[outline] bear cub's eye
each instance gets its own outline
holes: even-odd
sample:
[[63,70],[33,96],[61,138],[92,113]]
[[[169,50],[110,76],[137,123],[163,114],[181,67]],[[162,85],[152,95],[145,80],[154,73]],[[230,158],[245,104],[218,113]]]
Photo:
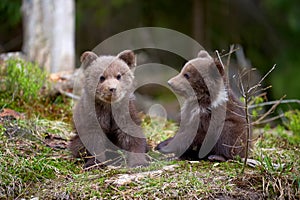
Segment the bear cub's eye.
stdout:
[[121,75],[119,74],[116,76],[117,80],[120,80],[121,79]]
[[100,81],[101,83],[105,81],[105,77],[104,76],[100,76]]
[[184,76],[187,80],[188,79],[190,78],[189,74],[185,73]]

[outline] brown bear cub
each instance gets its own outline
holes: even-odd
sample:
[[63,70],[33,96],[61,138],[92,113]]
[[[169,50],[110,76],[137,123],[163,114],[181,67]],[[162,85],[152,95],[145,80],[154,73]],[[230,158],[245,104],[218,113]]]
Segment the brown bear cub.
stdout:
[[82,66],[85,78],[81,98],[74,108],[73,117],[77,135],[73,137],[69,145],[69,148],[75,157],[81,157],[85,158],[85,163],[84,168],[97,164],[104,165],[112,164],[115,165],[121,165],[123,160],[120,152],[125,152],[126,157],[125,162],[129,167],[133,167],[147,165],[147,161],[145,155],[148,149],[145,137],[140,126],[141,122],[139,118],[134,104],[133,87],[134,76],[132,71],[135,66],[135,55],[131,50],[126,50],[115,56],[98,56],[92,52],[84,52],[81,57]]
[[224,82],[226,82],[225,73],[223,67],[212,58],[205,50],[199,52],[198,57],[187,62],[179,74],[168,81],[171,88],[178,94],[184,97],[184,103],[181,110],[181,121],[179,130],[175,136],[164,141],[157,145],[156,149],[163,153],[173,153],[181,159],[194,160],[206,159],[220,161],[231,159],[237,156],[244,158],[245,154],[246,134],[247,126],[244,109],[242,104],[234,95]]

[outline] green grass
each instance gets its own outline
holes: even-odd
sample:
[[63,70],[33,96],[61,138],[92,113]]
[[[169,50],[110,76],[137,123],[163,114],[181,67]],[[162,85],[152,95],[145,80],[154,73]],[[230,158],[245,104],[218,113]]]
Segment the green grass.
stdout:
[[42,70],[38,65],[19,59],[12,59],[0,66],[0,110],[4,108],[9,108],[23,113],[30,118],[36,116],[53,120],[61,120],[67,122],[71,121],[72,100],[63,96],[51,96],[47,94],[52,84],[48,80],[48,74]]
[[[264,163],[254,168],[247,167],[244,174],[240,173],[243,163],[239,161],[231,161],[220,163],[214,163],[206,161],[194,162],[172,160],[168,162],[165,157],[157,152],[152,151],[148,154],[155,157],[149,167],[132,169],[120,168],[115,169],[107,168],[84,171],[82,169],[83,161],[72,158],[67,149],[48,148],[45,138],[50,134],[56,135],[65,139],[70,136],[71,129],[70,125],[66,123],[35,118],[30,120],[10,120],[0,125],[0,198],[9,199],[38,197],[42,199],[47,198],[80,199],[78,198],[136,199],[140,198],[145,199],[196,198],[202,198],[206,199],[213,198],[278,198],[282,195],[287,198],[296,198],[299,193],[300,177],[299,179],[300,163],[299,147],[282,138],[276,129],[262,130],[264,136],[258,139],[255,143],[251,157]],[[162,170],[161,174],[155,174],[140,178],[123,185],[117,185],[113,181],[125,174],[134,174]],[[160,134],[164,133],[164,129],[174,128],[169,121],[166,126],[159,130],[155,136],[151,130],[148,134],[157,140]],[[164,170],[163,168],[169,165],[177,165],[171,170]],[[150,126],[149,121],[145,120],[143,126]],[[277,164],[279,168],[274,168],[272,164]]]

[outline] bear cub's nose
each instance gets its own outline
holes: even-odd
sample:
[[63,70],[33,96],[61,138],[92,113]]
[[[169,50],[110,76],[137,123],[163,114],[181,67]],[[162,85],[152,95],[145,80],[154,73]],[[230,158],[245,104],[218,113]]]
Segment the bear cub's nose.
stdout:
[[116,88],[111,88],[108,90],[112,93],[116,91]]

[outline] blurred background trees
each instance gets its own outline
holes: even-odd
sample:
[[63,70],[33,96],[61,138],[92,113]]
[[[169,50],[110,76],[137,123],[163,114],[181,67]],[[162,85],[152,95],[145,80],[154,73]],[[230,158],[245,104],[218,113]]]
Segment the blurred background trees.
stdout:
[[[177,0],[153,0],[149,1],[143,0],[103,0],[93,1],[75,0],[76,18],[76,49],[77,64],[79,56],[83,51],[92,49],[103,40],[117,33],[133,28],[148,26],[155,26],[173,29],[193,37],[206,49],[212,52],[217,49],[228,51],[231,44],[240,44],[243,48],[245,54],[251,65],[259,70],[261,74],[265,73],[276,63],[277,67],[268,80],[268,84],[272,84],[271,97],[275,99],[287,93],[287,98],[300,98],[300,86],[298,79],[300,72],[300,58],[298,50],[300,43],[300,1],[296,0],[190,0],[183,1]],[[0,32],[0,52],[17,51],[21,50],[23,42],[22,18],[20,9],[22,0],[2,0],[0,6],[1,23]]]

